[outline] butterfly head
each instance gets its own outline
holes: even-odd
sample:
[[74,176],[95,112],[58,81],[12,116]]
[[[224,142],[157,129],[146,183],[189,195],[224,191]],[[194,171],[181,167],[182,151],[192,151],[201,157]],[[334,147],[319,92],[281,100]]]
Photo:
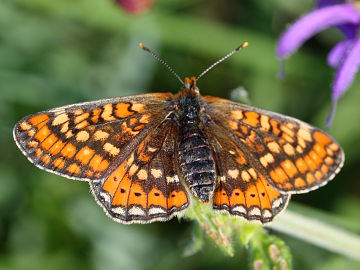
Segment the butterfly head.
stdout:
[[189,91],[194,95],[196,96],[200,94],[199,89],[196,84],[196,77],[194,76],[190,77],[192,78],[186,77],[184,81],[185,90]]

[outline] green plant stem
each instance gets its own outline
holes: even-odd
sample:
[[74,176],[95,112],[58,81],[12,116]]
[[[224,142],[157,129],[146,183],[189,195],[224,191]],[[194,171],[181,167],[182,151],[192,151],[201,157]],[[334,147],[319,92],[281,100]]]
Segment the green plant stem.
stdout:
[[350,232],[323,222],[315,218],[296,213],[290,210],[287,210],[276,218],[270,226],[273,229],[300,239],[326,249],[360,261],[360,236]]

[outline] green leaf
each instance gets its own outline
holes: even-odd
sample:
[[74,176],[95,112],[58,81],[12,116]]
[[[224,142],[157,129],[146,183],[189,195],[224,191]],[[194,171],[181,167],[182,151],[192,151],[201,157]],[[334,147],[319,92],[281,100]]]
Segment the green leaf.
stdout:
[[291,264],[291,256],[289,248],[286,245],[280,238],[273,236],[268,235],[263,229],[258,229],[254,235],[250,238],[249,245],[249,251],[251,255],[252,259],[252,266],[255,270],[288,269],[292,269]]
[[191,219],[195,220],[207,235],[220,249],[225,255],[232,256],[234,255],[234,251],[231,239],[233,228],[232,224],[233,222],[231,217],[214,212],[210,204],[204,204],[195,199],[192,200],[193,207],[187,211],[186,216]]

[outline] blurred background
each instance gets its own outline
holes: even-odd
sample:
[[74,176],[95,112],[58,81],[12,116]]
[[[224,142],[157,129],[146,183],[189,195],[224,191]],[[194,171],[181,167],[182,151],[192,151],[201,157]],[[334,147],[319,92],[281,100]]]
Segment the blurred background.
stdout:
[[[0,7],[0,217],[0,269],[245,269],[249,269],[248,254],[242,246],[236,246],[236,255],[232,258],[226,257],[209,240],[199,253],[189,257],[183,257],[185,248],[192,236],[193,226],[191,222],[177,219],[164,223],[125,226],[111,221],[93,199],[86,183],[68,180],[35,168],[18,150],[12,138],[12,128],[19,119],[26,115],[58,106],[97,99],[148,92],[178,92],[180,83],[160,64],[137,47],[140,40],[155,51],[173,67],[181,77],[196,75],[247,39],[251,46],[215,68],[198,82],[201,93],[227,98],[236,97],[237,93],[234,89],[246,89],[251,105],[289,115],[323,128],[330,105],[330,86],[334,73],[326,64],[327,51],[342,37],[336,30],[327,30],[311,40],[286,62],[286,77],[282,81],[277,79],[278,63],[275,53],[277,39],[290,23],[313,8],[314,2],[309,0],[246,0],[242,1],[228,0],[158,0],[146,10],[133,14],[111,0],[0,0]],[[327,131],[339,141],[346,153],[345,166],[335,180],[319,190],[292,197],[289,208],[304,205],[308,212],[319,211],[355,233],[360,233],[360,172],[359,168],[360,156],[360,92],[358,75],[353,85],[340,101],[332,128]],[[359,263],[291,237],[270,231],[282,238],[291,249],[294,269],[360,269]]]

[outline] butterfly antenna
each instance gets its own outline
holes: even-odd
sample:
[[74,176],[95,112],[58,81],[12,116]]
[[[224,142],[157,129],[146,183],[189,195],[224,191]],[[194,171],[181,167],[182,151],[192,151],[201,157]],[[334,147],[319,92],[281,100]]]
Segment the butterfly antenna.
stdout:
[[248,41],[246,41],[244,42],[232,51],[222,58],[220,59],[210,66],[199,75],[196,79],[197,81],[204,75],[208,72],[214,67],[228,58],[242,49],[248,46],[249,45]]
[[165,66],[181,83],[184,87],[185,84],[180,77],[167,63],[151,50],[147,47],[141,42],[140,41],[139,47],[145,51],[149,53],[157,60]]

